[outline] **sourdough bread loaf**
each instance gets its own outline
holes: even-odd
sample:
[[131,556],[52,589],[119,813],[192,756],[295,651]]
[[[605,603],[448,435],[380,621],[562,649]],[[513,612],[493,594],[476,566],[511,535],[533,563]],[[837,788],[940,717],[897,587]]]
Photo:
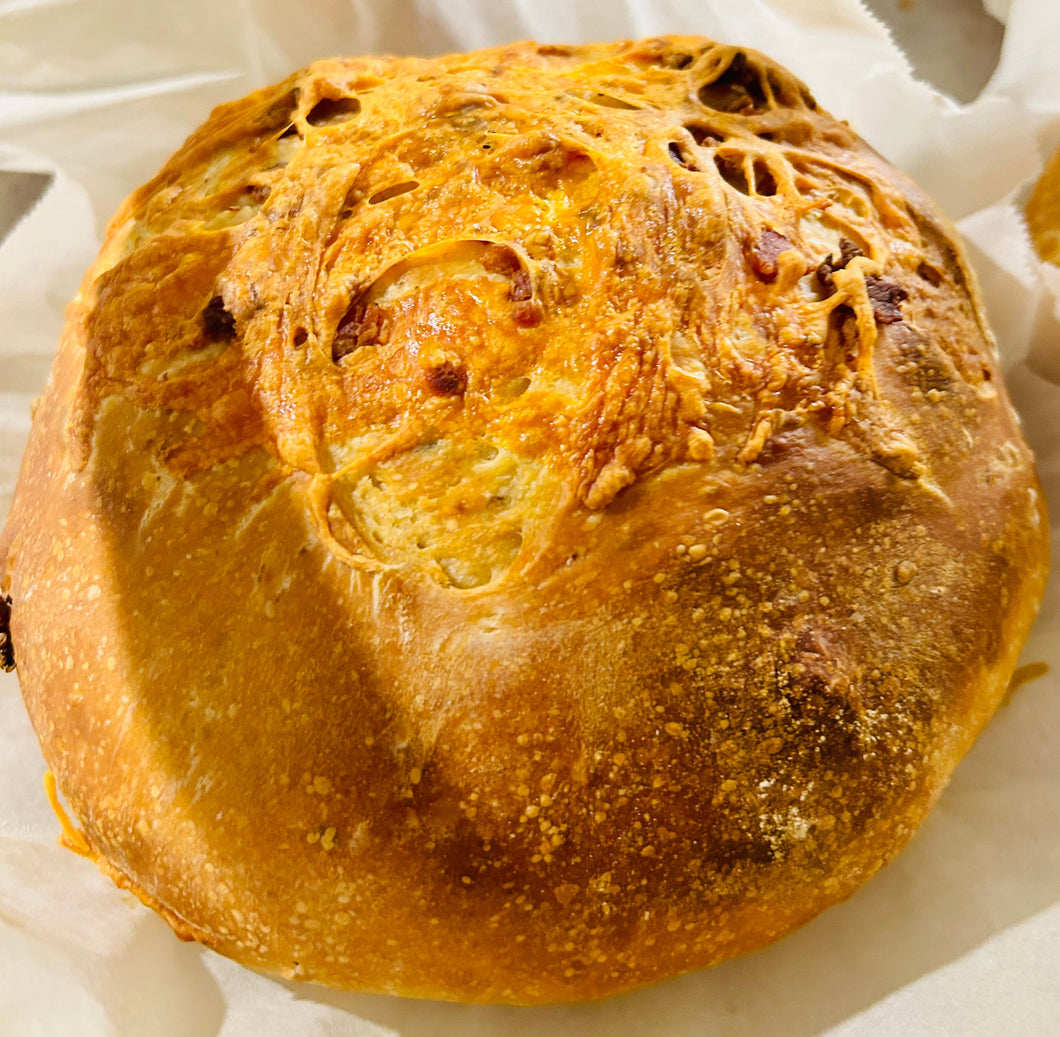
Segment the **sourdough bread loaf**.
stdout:
[[0,544],[14,662],[41,746],[79,829],[66,837],[188,937],[254,967],[343,987],[456,1000],[534,1003],[599,997],[763,946],[851,893],[904,845],[1003,696],[1046,578],[1046,523],[1033,465],[1006,394],[972,275],[952,229],[925,196],[766,57],[695,37],[573,47],[521,45],[435,59],[326,60],[214,113],[154,179],[123,204],[74,302]]

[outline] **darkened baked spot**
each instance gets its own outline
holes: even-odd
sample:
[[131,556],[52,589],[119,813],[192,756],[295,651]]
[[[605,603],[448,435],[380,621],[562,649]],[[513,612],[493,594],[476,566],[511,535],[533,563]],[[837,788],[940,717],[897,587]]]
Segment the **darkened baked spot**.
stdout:
[[210,301],[201,314],[202,325],[207,338],[212,341],[222,341],[234,338],[236,331],[235,317],[227,310],[222,296],[216,295]]
[[332,360],[338,361],[361,347],[375,343],[379,338],[382,332],[385,314],[382,308],[373,303],[365,303],[359,298],[350,305],[337,327],[332,342]]
[[791,242],[781,234],[771,229],[767,228],[760,234],[751,251],[751,265],[757,275],[767,282],[775,280],[778,270],[778,259],[782,253],[792,248]]
[[908,298],[908,291],[903,287],[870,274],[865,280],[866,288],[873,310],[876,321],[881,324],[890,324],[898,322],[904,318],[899,304]]
[[830,297],[836,291],[833,274],[836,270],[845,269],[851,260],[864,254],[853,242],[846,238],[840,238],[840,257],[836,260],[830,252],[816,269],[816,276],[824,298]]
[[520,302],[530,299],[532,295],[532,282],[528,271],[520,267],[512,276],[512,282],[509,291],[509,296],[513,301]]
[[426,369],[425,376],[429,390],[434,394],[440,396],[450,396],[461,395],[467,387],[467,375],[464,369],[447,360],[438,366]]
[[0,595],[0,668],[8,672],[15,669],[14,649],[10,630],[11,608],[11,598],[7,595]]

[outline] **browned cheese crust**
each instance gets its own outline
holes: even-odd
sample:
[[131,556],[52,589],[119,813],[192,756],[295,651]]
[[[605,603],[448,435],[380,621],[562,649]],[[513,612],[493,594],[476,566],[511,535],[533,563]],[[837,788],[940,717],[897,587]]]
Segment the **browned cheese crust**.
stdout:
[[1060,266],[1060,148],[1050,158],[1035,185],[1027,204],[1026,213],[1027,224],[1038,255],[1044,260]]
[[21,685],[46,757],[98,863],[188,936],[252,966],[339,986],[438,998],[529,1003],[598,997],[762,946],[849,894],[903,846],[1000,700],[1039,599],[1046,569],[1046,527],[1032,462],[1005,394],[973,280],[951,229],[925,197],[769,59],[695,37],[581,47],[516,46],[445,58],[327,60],[213,113],[155,179],[124,203],[75,303],[35,426],[0,558]]

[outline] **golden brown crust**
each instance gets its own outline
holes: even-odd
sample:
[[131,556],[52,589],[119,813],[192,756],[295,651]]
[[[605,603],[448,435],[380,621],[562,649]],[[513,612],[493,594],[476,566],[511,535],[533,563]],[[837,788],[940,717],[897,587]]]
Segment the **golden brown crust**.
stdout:
[[697,39],[675,38],[590,47],[517,46],[448,58],[328,60],[215,113],[156,178],[126,201],[72,311],[1,545],[20,681],[46,756],[102,865],[181,932],[254,966],[332,984],[421,996],[525,1003],[597,997],[759,947],[849,894],[904,844],[999,701],[1042,594],[1047,528],[1031,460],[1008,404],[972,280],[952,231],[925,198],[767,58]]
[[1035,185],[1027,205],[1026,216],[1032,239],[1039,256],[1046,261],[1060,265],[1060,148],[1052,156]]

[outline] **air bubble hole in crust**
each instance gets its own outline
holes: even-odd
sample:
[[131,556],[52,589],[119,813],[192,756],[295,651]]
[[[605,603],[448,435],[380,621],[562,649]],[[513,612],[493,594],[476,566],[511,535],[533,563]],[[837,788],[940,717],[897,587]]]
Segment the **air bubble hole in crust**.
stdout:
[[733,56],[728,66],[713,79],[703,84],[698,91],[698,99],[705,107],[732,114],[749,115],[765,109],[768,105],[766,94],[757,71],[742,51],[738,51]]
[[505,396],[512,399],[522,396],[529,388],[531,384],[531,378],[524,376],[519,376],[511,380],[507,385],[505,389]]
[[724,143],[725,136],[709,127],[698,124],[687,124],[683,127],[690,134],[697,145],[701,147],[712,147]]
[[746,160],[744,155],[728,153],[715,155],[714,160],[718,171],[727,184],[744,195],[757,195],[763,197],[774,196],[777,192],[777,185],[767,165],[763,160],[756,158],[751,163],[752,180],[748,181]]
[[333,125],[346,121],[361,112],[361,103],[355,96],[335,99],[325,98],[317,102],[307,115],[305,120],[311,125],[317,127]]
[[944,274],[934,266],[925,261],[921,261],[918,265],[917,270],[917,274],[924,280],[936,287],[942,283],[944,279]]
[[637,111],[641,110],[638,106],[611,95],[596,91],[573,91],[572,95],[597,106],[620,110]]
[[374,193],[368,200],[368,205],[376,205],[389,200],[413,191],[420,186],[418,181],[414,180],[409,180],[382,189]]
[[756,158],[752,165],[755,183],[754,188],[756,194],[763,197],[777,195],[777,186],[775,180],[766,162]]
[[749,195],[751,191],[746,175],[742,156],[735,156],[728,154],[719,154],[714,157],[715,164],[719,173],[728,185],[745,195]]
[[694,159],[682,147],[678,142],[670,142],[668,145],[668,154],[672,161],[686,169],[693,171],[699,170]]

